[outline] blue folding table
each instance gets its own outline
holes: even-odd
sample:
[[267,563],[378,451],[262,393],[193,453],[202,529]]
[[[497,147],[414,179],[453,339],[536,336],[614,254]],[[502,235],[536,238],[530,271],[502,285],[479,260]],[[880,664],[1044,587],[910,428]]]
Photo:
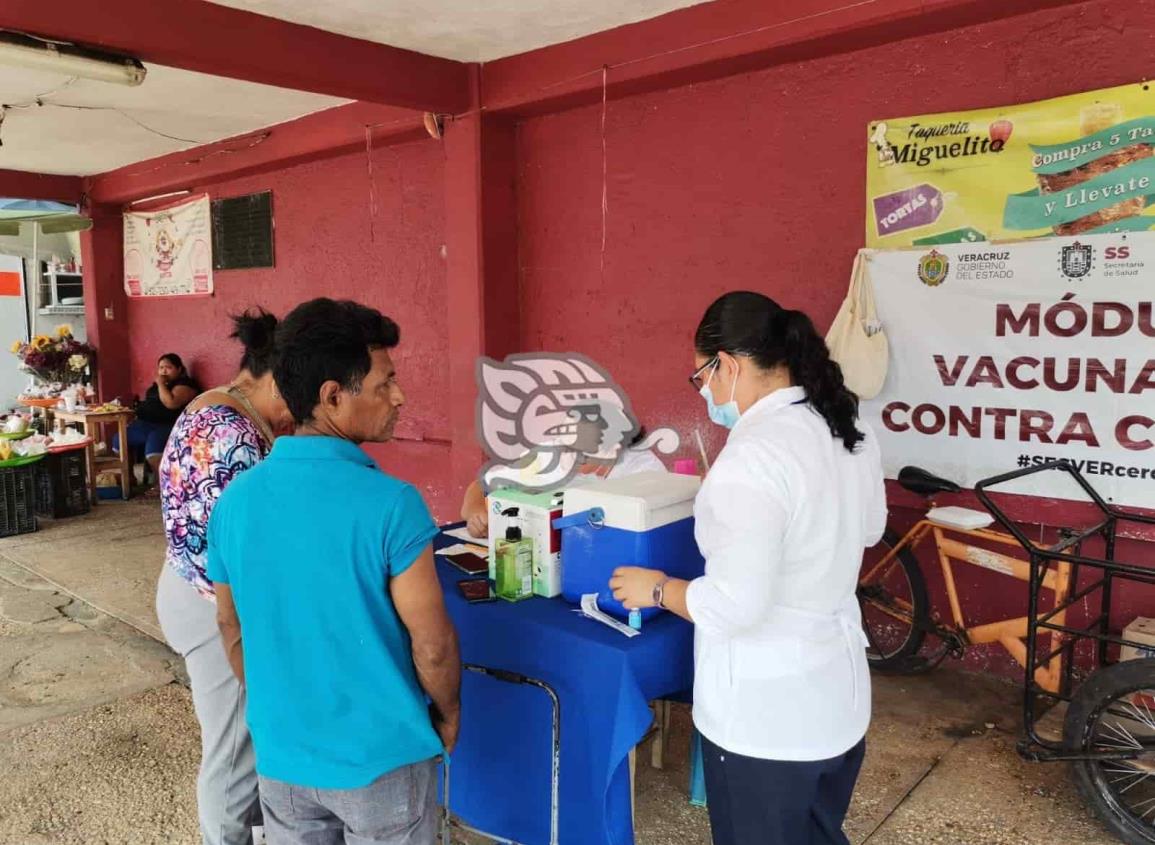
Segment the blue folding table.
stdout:
[[[437,563],[450,615],[458,631],[464,662],[539,679],[556,691],[560,700],[560,845],[633,845],[628,755],[652,725],[649,702],[681,693],[693,687],[693,626],[669,613],[645,623],[641,636],[631,638],[583,616],[561,598],[470,604],[459,593],[455,582],[468,577],[439,557]],[[452,758],[451,812],[469,825],[526,845],[548,845],[550,829],[551,736],[552,708],[549,699],[531,687],[504,683],[474,672],[463,679],[461,736]],[[459,542],[442,534],[435,541],[435,549]]]

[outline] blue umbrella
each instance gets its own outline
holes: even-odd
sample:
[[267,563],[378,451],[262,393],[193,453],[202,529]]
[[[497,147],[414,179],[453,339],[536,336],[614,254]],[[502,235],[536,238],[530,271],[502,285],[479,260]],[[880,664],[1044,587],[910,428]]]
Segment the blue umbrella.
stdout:
[[58,234],[68,232],[83,231],[91,227],[91,220],[78,214],[78,206],[54,201],[30,200],[10,198],[0,198],[0,235],[19,235],[21,222],[38,222],[40,231],[46,234]]
[[79,210],[76,205],[52,201],[32,200],[8,198],[0,198],[0,213],[9,218],[14,216],[52,214],[75,214]]

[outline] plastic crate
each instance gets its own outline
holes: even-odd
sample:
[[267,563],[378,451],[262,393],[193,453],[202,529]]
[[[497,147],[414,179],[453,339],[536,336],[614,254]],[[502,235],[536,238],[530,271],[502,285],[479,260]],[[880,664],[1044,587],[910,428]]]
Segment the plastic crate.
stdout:
[[35,532],[38,528],[35,511],[36,503],[36,464],[15,467],[0,467],[0,538]]
[[86,452],[83,448],[49,455],[33,466],[36,470],[36,512],[40,517],[55,518],[70,517],[88,513],[91,508],[87,480]]

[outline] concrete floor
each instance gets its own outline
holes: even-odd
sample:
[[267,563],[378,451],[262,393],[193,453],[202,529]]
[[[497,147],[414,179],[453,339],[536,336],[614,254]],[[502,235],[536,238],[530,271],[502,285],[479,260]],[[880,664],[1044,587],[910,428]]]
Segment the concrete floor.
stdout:
[[[103,504],[89,517],[44,524],[40,533],[0,541],[0,773],[0,845],[193,845],[198,842],[195,817],[195,774],[198,756],[197,728],[179,660],[161,643],[152,603],[163,547],[155,503]],[[931,675],[914,678],[875,678],[874,717],[865,765],[846,826],[855,845],[1016,845],[1059,841],[1067,845],[1107,845],[1113,841],[1082,808],[1061,765],[1027,764],[1016,756],[1018,693],[1014,686],[941,668]],[[648,749],[639,756],[637,845],[705,845],[710,842],[706,812],[687,803],[689,712],[676,707],[667,766],[661,771],[650,768]]]

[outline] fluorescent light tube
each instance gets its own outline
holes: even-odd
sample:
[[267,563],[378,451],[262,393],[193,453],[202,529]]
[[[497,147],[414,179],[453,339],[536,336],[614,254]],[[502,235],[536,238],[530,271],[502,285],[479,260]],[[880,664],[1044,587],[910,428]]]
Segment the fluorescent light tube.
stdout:
[[11,33],[0,33],[0,64],[10,65],[100,81],[137,87],[145,80],[146,70],[136,59],[97,52],[67,44],[57,44]]

